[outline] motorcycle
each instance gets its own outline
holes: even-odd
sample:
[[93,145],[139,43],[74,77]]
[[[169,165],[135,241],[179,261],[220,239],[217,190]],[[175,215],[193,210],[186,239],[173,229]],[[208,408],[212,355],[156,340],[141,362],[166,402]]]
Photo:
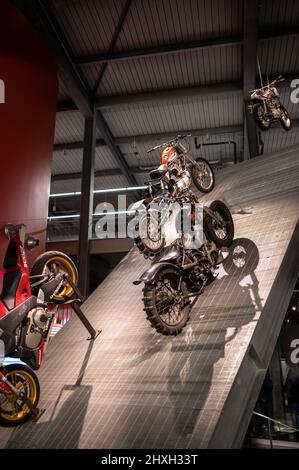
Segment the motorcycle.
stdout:
[[201,294],[204,290],[205,286],[214,280],[217,267],[222,261],[222,256],[220,251],[213,242],[206,242],[198,249],[186,249],[182,239],[178,239],[175,243],[170,246],[167,253],[147,270],[139,279],[133,282],[136,286],[144,281],[143,296],[143,300],[147,317],[152,326],[158,332],[165,335],[176,335],[180,333],[187,323],[189,319],[191,307],[191,299]]
[[280,76],[272,82],[258,89],[250,91],[250,102],[248,105],[249,110],[253,113],[256,123],[261,130],[268,130],[273,122],[280,121],[283,128],[288,132],[291,128],[291,120],[288,112],[284,106],[280,104],[279,93],[275,85],[285,80]]
[[5,228],[5,232],[10,241],[4,258],[3,269],[0,273],[3,278],[3,286],[0,298],[0,344],[4,345],[4,358],[9,357],[18,360],[5,366],[5,361],[0,364],[0,423],[10,426],[22,423],[36,412],[39,399],[39,383],[36,375],[32,369],[39,370],[57,310],[56,304],[64,303],[72,297],[74,292],[72,283],[76,284],[78,280],[77,270],[71,259],[63,253],[54,251],[45,252],[36,259],[30,273],[28,265],[25,248],[32,249],[38,245],[38,240],[31,236],[25,238],[26,228],[23,224],[15,226],[9,223]]
[[190,188],[191,179],[198,190],[204,193],[209,193],[214,188],[215,180],[213,169],[205,158],[193,159],[191,155],[187,144],[185,140],[188,135],[179,135],[168,142],[160,144],[150,149],[147,153],[152,152],[157,149],[161,150],[161,164],[159,168],[150,172],[150,177],[153,183],[149,185],[150,197],[161,190],[164,191],[164,186],[160,183],[167,181],[168,189],[173,196],[180,195]]
[[[190,218],[194,219],[195,206],[199,201],[192,191],[187,191],[183,196],[175,198],[171,196],[168,192],[163,193],[150,201],[150,204],[143,200],[143,205],[137,207],[137,202],[133,208],[138,212],[143,206],[143,213],[137,219],[135,226],[135,230],[137,234],[134,239],[135,244],[144,257],[154,259],[168,246],[178,237],[176,229],[177,224],[176,220],[181,219],[184,210],[190,208]],[[234,235],[234,226],[231,214],[227,206],[221,200],[215,200],[209,206],[201,205],[203,218],[202,223],[203,232],[207,240],[214,243],[217,248],[226,247],[230,246],[233,241]],[[193,227],[195,232],[200,228]],[[174,214],[172,208],[175,207]]]

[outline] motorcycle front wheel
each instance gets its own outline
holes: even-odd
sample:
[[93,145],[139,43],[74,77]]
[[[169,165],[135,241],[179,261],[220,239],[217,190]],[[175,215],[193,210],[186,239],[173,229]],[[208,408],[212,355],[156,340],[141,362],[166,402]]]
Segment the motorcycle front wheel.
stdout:
[[135,238],[134,241],[136,245],[146,258],[151,256],[153,257],[159,254],[163,249],[165,245],[165,239],[162,234],[162,230],[159,224],[159,213],[155,214],[151,214],[150,218],[148,214],[144,214],[136,224],[136,229],[139,233],[138,237]]
[[197,160],[196,164],[192,166],[191,173],[193,183],[200,192],[207,193],[211,192],[213,190],[215,183],[215,178],[213,170],[211,166],[207,160],[201,158]]
[[214,242],[217,248],[228,247],[232,244],[234,237],[234,223],[230,212],[227,206],[223,202],[219,200],[214,200],[209,207],[217,216],[221,223],[219,223],[209,216],[210,215],[205,216],[204,223],[204,232],[207,238],[210,242]]
[[[38,378],[31,368],[26,365],[20,364],[12,364],[5,367],[4,374],[10,383],[20,391],[24,392],[33,405],[37,407],[40,395],[40,388]],[[1,392],[1,382],[0,384],[0,424],[7,426],[15,426],[23,423],[29,419],[32,413],[28,406],[22,403],[17,398],[14,393],[8,394]]]
[[165,268],[152,283],[146,284],[143,290],[144,297],[143,298],[147,318],[154,329],[158,332],[165,335],[176,335],[180,333],[189,320],[190,304],[188,297],[188,291],[185,283],[181,280],[181,276],[176,272],[170,268]]
[[285,107],[281,105],[280,107],[281,115],[280,121],[283,128],[287,131],[289,131],[291,128],[291,120],[288,112]]
[[[50,273],[56,274],[61,273],[67,273],[70,277],[73,283],[76,284],[78,283],[78,272],[76,267],[72,260],[65,254],[61,252],[55,251],[48,251],[39,256],[35,261],[32,267],[31,272],[31,276],[32,276]],[[62,304],[69,300],[73,296],[74,292],[72,287],[68,281],[64,281],[62,285],[52,298],[53,303]],[[37,296],[37,293],[33,288],[33,294]]]
[[255,121],[257,125],[260,129],[265,131],[269,130],[271,123],[269,118],[262,104],[256,103],[258,104],[254,104],[253,109],[253,113]]

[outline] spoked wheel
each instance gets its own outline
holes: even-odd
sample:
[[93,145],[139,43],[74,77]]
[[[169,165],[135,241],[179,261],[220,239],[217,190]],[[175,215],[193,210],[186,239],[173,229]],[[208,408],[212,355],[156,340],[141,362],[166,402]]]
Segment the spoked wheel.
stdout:
[[[62,273],[67,273],[70,277],[73,283],[76,284],[78,283],[78,272],[76,267],[72,260],[68,256],[61,252],[55,251],[49,251],[39,256],[35,261],[32,267],[31,272],[31,276],[51,273],[55,274]],[[52,298],[53,302],[57,304],[62,304],[71,298],[74,293],[73,289],[69,282],[64,281],[62,285]],[[33,291],[36,296],[38,292]]]
[[144,298],[143,297],[147,317],[153,327],[160,333],[167,335],[176,335],[182,330],[188,321],[190,309],[190,303],[188,297],[188,290],[180,275],[168,268],[161,272],[153,284],[146,284],[143,290]]
[[265,131],[269,129],[271,124],[271,123],[270,119],[265,110],[263,105],[259,104],[255,104],[253,107],[253,112],[255,120],[257,124],[260,129]]
[[[40,392],[39,382],[36,375],[28,366],[21,364],[13,364],[5,367],[4,374],[10,383],[20,391],[24,392],[33,405],[37,406],[39,400]],[[9,426],[13,426],[18,425],[26,421],[32,414],[28,406],[23,404],[13,393],[7,394],[1,391],[4,384],[0,383],[0,423]]]
[[211,166],[206,159],[200,159],[196,161],[196,165],[192,166],[191,173],[194,184],[198,190],[204,193],[209,193],[214,188],[215,182],[215,178],[213,170]]
[[217,248],[226,247],[230,246],[232,244],[234,237],[234,225],[232,217],[230,212],[228,208],[222,201],[217,200],[212,202],[209,208],[216,215],[219,222],[213,218],[208,215],[205,217],[204,224],[204,228],[205,234],[208,240],[214,242]]
[[288,112],[285,107],[281,105],[280,108],[281,113],[281,117],[280,121],[283,128],[288,131],[291,129],[291,120]]
[[144,214],[136,225],[136,229],[139,233],[138,237],[134,241],[138,248],[144,255],[146,257],[158,255],[163,249],[165,245],[165,239],[162,234],[162,231],[160,221],[160,214],[158,210],[157,212],[149,214],[149,213]]

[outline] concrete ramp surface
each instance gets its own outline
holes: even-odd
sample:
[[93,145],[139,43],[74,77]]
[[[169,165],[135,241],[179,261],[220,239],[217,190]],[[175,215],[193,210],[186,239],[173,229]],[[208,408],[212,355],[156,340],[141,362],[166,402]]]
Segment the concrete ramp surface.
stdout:
[[283,321],[298,272],[299,256],[299,230],[297,225],[299,209],[299,147],[293,147],[274,155],[267,155],[242,163],[218,173],[215,190],[202,199],[207,202],[220,198],[230,206],[235,223],[234,262],[227,263],[220,268],[218,279],[210,285],[198,299],[192,309],[188,325],[178,337],[164,337],[153,330],[146,319],[142,301],[142,287],[131,284],[150,264],[134,248],[87,300],[82,308],[94,326],[103,330],[96,342],[86,341],[87,333],[77,318],[71,319],[49,345],[46,359],[39,374],[41,385],[41,405],[47,410],[38,423],[30,422],[16,429],[0,428],[0,444],[2,448],[189,448],[240,447]]

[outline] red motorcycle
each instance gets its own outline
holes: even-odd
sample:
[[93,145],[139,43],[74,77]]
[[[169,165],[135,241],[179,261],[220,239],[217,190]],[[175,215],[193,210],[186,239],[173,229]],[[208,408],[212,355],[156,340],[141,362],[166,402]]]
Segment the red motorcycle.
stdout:
[[[33,414],[38,415],[37,407],[40,391],[38,379],[32,369],[36,370],[40,367],[57,309],[54,305],[64,303],[74,295],[74,286],[78,280],[77,270],[71,259],[63,253],[54,251],[45,252],[36,259],[30,273],[27,261],[25,248],[30,249],[38,246],[38,240],[31,236],[25,238],[25,225],[16,226],[9,224],[4,229],[10,241],[5,256],[0,276],[3,276],[3,285],[0,297],[0,423],[10,426],[19,424],[25,421]],[[7,357],[14,359],[7,362]]]

